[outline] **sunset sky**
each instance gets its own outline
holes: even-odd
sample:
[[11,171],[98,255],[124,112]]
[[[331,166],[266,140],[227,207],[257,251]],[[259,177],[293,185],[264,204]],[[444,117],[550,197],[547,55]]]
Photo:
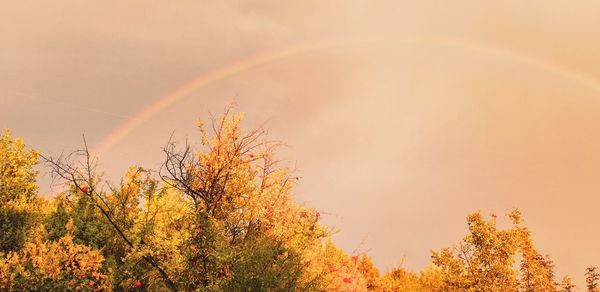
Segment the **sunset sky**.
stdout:
[[[600,19],[599,2],[595,1],[116,1],[19,1],[4,2],[0,11],[0,128],[10,128],[15,136],[22,137],[29,146],[53,156],[80,147],[84,133],[91,148],[99,150],[101,169],[113,180],[134,164],[156,169],[162,158],[161,149],[173,131],[178,139],[199,142],[196,121],[221,112],[229,103],[246,115],[244,127],[250,129],[264,124],[272,138],[288,144],[279,153],[301,178],[295,192],[297,200],[322,211],[324,222],[340,230],[333,239],[348,252],[368,252],[382,271],[400,264],[416,272],[428,264],[431,251],[457,243],[466,233],[465,216],[474,210],[502,215],[514,207],[520,208],[540,250],[553,256],[559,278],[568,273],[581,285],[585,266],[600,264]],[[47,174],[41,176],[42,192],[53,194]]]

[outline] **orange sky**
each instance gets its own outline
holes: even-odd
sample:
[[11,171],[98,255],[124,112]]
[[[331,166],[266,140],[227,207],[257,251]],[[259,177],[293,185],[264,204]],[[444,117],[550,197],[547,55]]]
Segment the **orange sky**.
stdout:
[[[600,175],[600,54],[600,6],[594,1],[331,1],[300,1],[295,4],[278,1],[143,1],[111,1],[17,1],[0,9],[0,128],[9,127],[33,147],[54,155],[75,148],[84,132],[92,145],[97,145],[112,131],[165,95],[203,74],[258,54],[323,43],[337,43],[246,68],[194,90],[140,124],[101,156],[102,168],[113,176],[124,171],[129,164],[157,167],[161,159],[160,148],[174,129],[178,138],[196,139],[195,121],[235,101],[238,110],[245,111],[247,128],[265,123],[274,138],[288,142],[280,155],[294,165],[302,178],[296,190],[298,200],[322,210],[324,220],[342,230],[334,240],[348,251],[368,251],[382,270],[400,263],[415,271],[427,265],[430,250],[457,243],[466,232],[464,217],[473,210],[503,213],[513,207],[520,207],[540,249],[554,258],[560,276],[570,273],[581,286],[585,266],[600,263],[599,205]],[[430,41],[351,41],[383,38],[436,40]]]

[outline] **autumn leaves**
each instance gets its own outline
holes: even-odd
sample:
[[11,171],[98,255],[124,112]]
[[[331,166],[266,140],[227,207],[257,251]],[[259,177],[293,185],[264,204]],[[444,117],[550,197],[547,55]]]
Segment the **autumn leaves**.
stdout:
[[[158,170],[131,167],[118,184],[102,180],[87,150],[75,152],[84,163],[72,163],[60,158],[45,158],[54,174],[68,188],[59,196],[47,201],[37,193],[35,166],[40,155],[6,132],[0,138],[0,290],[65,290],[238,291],[557,291],[553,262],[535,248],[529,230],[523,226],[521,214],[516,210],[508,214],[513,226],[507,229],[496,228],[496,214],[488,221],[479,212],[467,216],[468,235],[456,246],[433,253],[431,266],[417,274],[398,267],[381,274],[366,254],[347,254],[330,240],[332,230],[321,223],[322,212],[293,202],[293,186],[296,179],[275,154],[280,143],[269,140],[262,129],[246,132],[240,128],[242,116],[226,114],[214,119],[208,131],[200,124],[200,145],[196,147],[170,140],[163,149],[165,159]],[[596,270],[589,270],[592,287],[600,278]],[[566,277],[562,286],[565,292],[574,287]]]

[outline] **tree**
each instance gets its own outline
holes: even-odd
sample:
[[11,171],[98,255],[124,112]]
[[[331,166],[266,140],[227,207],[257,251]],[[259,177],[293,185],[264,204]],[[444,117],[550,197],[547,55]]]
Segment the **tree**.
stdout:
[[[456,291],[556,291],[556,284],[554,280],[554,265],[548,256],[542,256],[534,247],[529,230],[521,225],[523,220],[520,211],[515,209],[507,215],[513,223],[510,229],[498,230],[496,226],[496,217],[492,214],[492,219],[487,221],[477,212],[467,217],[470,234],[464,238],[462,243],[452,249],[446,248],[432,254],[433,263],[441,269],[445,290]],[[517,255],[520,255],[519,273],[513,268]]]
[[435,266],[429,266],[419,274],[407,270],[401,267],[396,267],[382,275],[379,280],[379,287],[373,291],[379,291],[396,292],[400,291],[415,292],[423,291],[434,292],[446,291],[443,288],[442,275],[439,269]]
[[[108,264],[115,273],[114,283],[116,287],[123,286],[132,286],[132,277],[144,273],[144,265],[137,263],[132,269],[137,271],[133,276],[121,270],[126,264],[126,257],[133,249],[124,241],[85,191],[90,191],[87,186],[82,187],[83,191],[69,184],[69,189],[55,199],[56,208],[48,217],[46,224],[50,239],[56,239],[66,235],[64,224],[69,220],[73,220],[74,224],[73,238],[75,242],[96,248],[101,249]],[[135,245],[142,241],[149,225],[154,223],[156,217],[149,214],[143,214],[143,201],[146,208],[153,203],[145,201],[157,195],[157,187],[158,181],[152,178],[152,172],[138,167],[131,167],[122,178],[119,186],[111,186],[107,192],[102,194],[102,199],[105,207],[112,220],[129,239]]]
[[383,291],[388,291],[392,292],[401,291],[414,292],[419,291],[423,291],[418,275],[403,268],[398,267],[391,270],[383,275],[382,280]]
[[[519,235],[519,243],[521,257],[520,270],[520,277],[519,281],[520,287],[520,291],[532,292],[539,291],[557,291],[554,276],[554,264],[548,255],[542,256],[534,247],[530,232],[527,228],[520,226],[516,226],[515,229]],[[512,216],[518,216],[519,219],[521,215],[519,211],[513,211]]]
[[190,227],[189,240],[181,248],[184,254],[185,277],[189,287],[208,287],[212,289],[240,289],[245,286],[260,290],[295,290],[315,283],[305,272],[305,266],[310,264],[307,251],[317,246],[328,233],[318,222],[320,214],[313,210],[293,204],[291,195],[293,178],[287,168],[281,167],[279,161],[274,158],[274,152],[280,144],[266,139],[266,131],[259,129],[244,134],[239,125],[243,116],[231,116],[227,110],[221,117],[212,119],[212,133],[206,133],[203,123],[199,123],[202,148],[196,150],[187,144],[180,150],[172,140],[164,147],[165,161],[159,172],[164,183],[181,192],[185,201],[189,202],[188,216]]
[[9,129],[5,131],[0,137],[0,201],[3,205],[13,201],[22,201],[29,202],[36,197],[38,189],[36,183],[37,171],[33,168],[38,162],[39,153],[33,150],[27,149],[25,145],[21,139],[12,139]]
[[186,144],[181,150],[173,140],[164,147],[165,161],[158,173],[162,184],[150,176],[151,172],[136,168],[130,169],[118,187],[100,179],[95,170],[95,161],[86,148],[63,157],[45,159],[52,169],[54,176],[62,180],[68,189],[49,221],[52,236],[59,237],[64,233],[60,225],[67,219],[75,220],[74,237],[82,243],[102,249],[115,272],[115,287],[130,287],[142,279],[155,289],[187,290],[201,288],[209,290],[238,290],[247,288],[257,290],[304,290],[317,285],[318,276],[307,272],[306,267],[312,265],[313,253],[329,233],[319,222],[320,214],[313,209],[294,204],[291,195],[294,176],[274,158],[274,152],[279,144],[266,140],[264,130],[260,129],[243,134],[239,125],[242,116],[230,116],[227,111],[221,118],[213,120],[212,133],[208,134],[201,125],[201,148],[197,150]]
[[380,276],[379,270],[375,266],[372,261],[370,257],[366,255],[362,255],[358,263],[358,270],[363,276],[367,282],[367,289],[372,291],[376,291],[381,289]]
[[[313,281],[308,290],[315,291],[364,291],[371,289],[377,291],[380,286],[380,278],[374,279],[374,275],[378,275],[378,271],[370,263],[370,259],[364,259],[364,255],[355,254],[351,256],[338,247],[330,239],[312,249],[310,257],[310,265],[306,268],[307,278]],[[376,286],[370,289],[370,285]]]
[[443,288],[443,281],[442,274],[439,268],[434,265],[430,265],[424,269],[419,275],[419,279],[420,285],[423,291],[436,292],[440,292],[444,291]]
[[560,285],[561,289],[560,291],[563,292],[572,292],[576,286],[573,282],[571,277],[567,276],[564,276],[562,280]]
[[[331,230],[321,223],[321,213],[314,209],[295,203],[293,197],[294,182],[299,179],[274,156],[281,143],[269,140],[264,130],[243,131],[240,125],[243,116],[226,113],[213,120],[208,132],[200,122],[200,145],[195,147],[169,140],[163,149],[165,160],[158,171],[131,166],[118,183],[112,183],[97,173],[95,159],[90,155],[84,137],[84,149],[56,158],[42,157],[65,190],[49,203],[38,197],[35,166],[40,155],[5,131],[0,141],[0,290],[61,290],[231,291],[556,291],[559,285],[555,283],[554,262],[535,248],[530,230],[522,225],[521,214],[517,209],[507,214],[513,224],[507,229],[497,228],[495,215],[486,220],[478,211],[467,217],[468,233],[458,245],[432,253],[432,265],[417,274],[399,266],[381,275],[368,255],[355,252],[348,254],[331,242]],[[598,291],[600,276],[595,267],[585,270],[588,291]],[[570,278],[565,276],[560,286],[561,291],[572,291],[574,287]]]
[[[441,269],[446,291],[517,291],[516,273],[512,267],[518,247],[518,233],[515,229],[503,230],[497,230],[495,218],[486,222],[478,211],[468,216],[467,221],[470,234],[463,239],[462,243],[452,249],[448,248],[443,249],[439,252],[434,252],[432,256],[433,263]],[[517,224],[520,217],[513,218],[513,224]]]
[[37,196],[38,189],[36,183],[37,172],[34,168],[38,162],[38,152],[26,148],[22,140],[11,138],[10,131],[6,130],[0,137],[0,252],[14,251],[20,249],[25,242],[29,231],[33,227],[41,206],[43,202]]
[[598,292],[598,282],[600,279],[600,273],[597,272],[597,267],[593,266],[589,266],[591,267],[586,268],[586,274],[585,272],[586,280],[586,285],[589,292]]
[[[84,137],[84,149],[76,151],[68,155],[55,158],[42,156],[51,169],[52,175],[71,190],[69,194],[74,195],[76,204],[82,207],[84,216],[78,218],[84,218],[88,215],[94,217],[104,218],[98,222],[105,222],[114,236],[112,238],[117,244],[126,246],[127,249],[132,250],[140,249],[144,246],[143,242],[137,240],[134,235],[127,229],[131,227],[127,220],[123,220],[123,213],[130,207],[128,201],[121,201],[117,197],[123,194],[108,182],[104,181],[104,186],[96,173],[96,161],[90,154]],[[141,256],[141,260],[159,274],[165,289],[176,291],[177,287],[167,272],[165,267],[151,252]],[[83,220],[83,227],[89,227],[87,223],[94,224],[94,220]],[[108,187],[112,191],[106,191],[104,187]]]
[[110,289],[112,279],[109,272],[103,268],[103,258],[99,250],[95,250],[87,246],[74,243],[72,233],[73,224],[71,220],[67,225],[68,234],[56,241],[48,241],[45,237],[45,232],[43,228],[39,228],[31,241],[27,242],[21,250],[15,252],[11,252],[5,256],[0,257],[0,290],[9,291],[101,291]]

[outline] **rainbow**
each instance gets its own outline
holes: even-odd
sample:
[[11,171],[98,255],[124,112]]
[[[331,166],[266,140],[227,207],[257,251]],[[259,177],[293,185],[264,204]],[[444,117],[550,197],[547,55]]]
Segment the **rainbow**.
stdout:
[[533,57],[471,41],[433,37],[416,37],[385,36],[381,37],[359,38],[320,42],[307,45],[299,45],[253,55],[236,61],[202,74],[170,92],[160,97],[154,102],[134,115],[110,133],[91,149],[91,153],[95,156],[101,155],[110,149],[126,136],[150,118],[181,99],[197,90],[210,84],[258,66],[275,62],[287,58],[313,52],[336,48],[341,48],[363,44],[390,45],[404,45],[408,44],[419,45],[429,45],[451,47],[478,52],[540,68],[571,80],[596,92],[600,93],[600,87],[598,81],[573,70]]

